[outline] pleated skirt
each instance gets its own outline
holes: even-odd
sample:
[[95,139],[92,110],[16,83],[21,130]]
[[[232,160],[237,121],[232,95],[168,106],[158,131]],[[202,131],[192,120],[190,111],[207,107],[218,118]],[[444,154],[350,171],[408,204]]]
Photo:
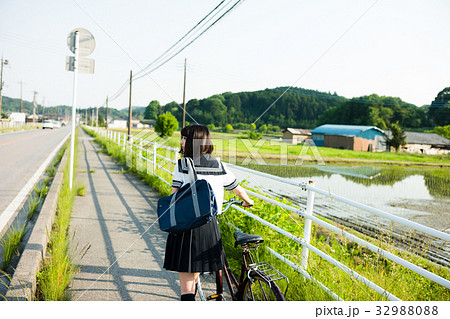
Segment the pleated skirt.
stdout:
[[181,272],[186,272],[190,273],[199,272],[212,272],[222,269],[223,265],[223,249],[220,232],[216,217],[214,217],[210,222],[197,228],[181,233],[169,233],[166,245],[165,258],[163,267],[167,270]]

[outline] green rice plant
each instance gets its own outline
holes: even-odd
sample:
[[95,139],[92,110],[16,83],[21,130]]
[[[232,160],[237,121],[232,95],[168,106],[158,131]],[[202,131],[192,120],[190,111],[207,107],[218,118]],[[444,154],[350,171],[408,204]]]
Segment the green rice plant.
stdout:
[[20,226],[12,225],[8,232],[4,237],[0,239],[0,245],[3,249],[2,264],[1,269],[6,270],[10,264],[13,257],[18,251],[23,237],[26,233],[27,228],[27,224],[25,223]]

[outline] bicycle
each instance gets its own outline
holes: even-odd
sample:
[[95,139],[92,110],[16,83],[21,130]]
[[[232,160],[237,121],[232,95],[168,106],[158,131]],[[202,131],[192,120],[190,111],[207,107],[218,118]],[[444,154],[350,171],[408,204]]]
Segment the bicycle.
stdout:
[[[224,268],[216,272],[216,293],[212,295],[205,297],[201,284],[201,278],[208,274],[212,275],[212,273],[201,274],[198,279],[197,288],[200,299],[204,301],[209,300],[215,300],[219,301],[226,300],[224,295],[223,286],[223,276],[224,274],[233,301],[268,301],[275,300],[284,302],[289,283],[288,278],[265,261],[261,262],[255,263],[250,250],[257,250],[259,245],[265,240],[261,236],[257,235],[248,234],[235,230],[234,235],[236,249],[239,245],[242,250],[242,255],[240,275],[238,280],[231,270],[225,255],[223,252]],[[242,206],[243,202],[232,199],[223,202],[225,206],[223,212],[229,209],[230,206],[234,204]],[[275,282],[279,280],[286,280],[287,284],[283,295],[279,287]]]

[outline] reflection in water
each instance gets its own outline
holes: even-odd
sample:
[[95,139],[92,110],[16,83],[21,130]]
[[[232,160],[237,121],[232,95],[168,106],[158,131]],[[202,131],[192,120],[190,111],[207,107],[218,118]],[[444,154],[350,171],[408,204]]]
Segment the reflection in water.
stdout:
[[[442,231],[450,233],[450,196],[448,196],[450,180],[449,173],[445,170],[434,169],[386,168],[330,166],[332,165],[291,167],[287,166],[261,166],[251,165],[249,168],[284,177],[288,177],[301,182],[313,179],[316,187],[392,214],[424,225]],[[394,225],[391,221],[320,195],[316,195],[314,205],[314,213],[330,219],[365,233],[373,235],[382,232],[388,232],[399,241],[407,241],[407,245],[416,245],[424,239],[424,235],[400,225]],[[246,179],[251,187],[258,188],[273,196],[288,198],[303,208],[306,208],[306,192],[302,191],[297,187],[233,169],[239,180]],[[450,244],[434,239],[426,245],[436,246],[425,252],[430,259],[447,265],[450,261]]]

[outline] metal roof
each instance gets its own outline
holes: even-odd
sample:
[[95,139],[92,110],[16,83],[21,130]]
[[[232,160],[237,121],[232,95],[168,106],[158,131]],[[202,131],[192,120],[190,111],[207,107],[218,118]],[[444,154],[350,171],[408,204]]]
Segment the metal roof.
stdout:
[[362,132],[373,129],[383,134],[383,130],[382,130],[375,126],[371,126],[349,125],[327,124],[318,127],[312,130],[311,133],[316,134],[326,134],[349,135],[357,135],[361,133]]
[[[435,145],[450,145],[450,140],[442,136],[435,133],[431,133],[411,132],[404,132],[406,137],[406,143],[408,144],[412,144]],[[386,131],[386,136],[391,137],[392,136],[391,131]]]
[[295,135],[311,135],[311,131],[310,130],[302,129],[291,128],[287,128],[281,132],[283,132],[283,133],[287,131]]

